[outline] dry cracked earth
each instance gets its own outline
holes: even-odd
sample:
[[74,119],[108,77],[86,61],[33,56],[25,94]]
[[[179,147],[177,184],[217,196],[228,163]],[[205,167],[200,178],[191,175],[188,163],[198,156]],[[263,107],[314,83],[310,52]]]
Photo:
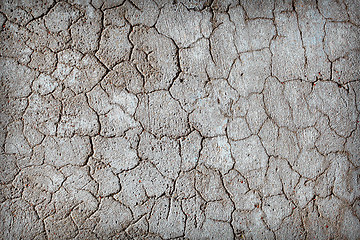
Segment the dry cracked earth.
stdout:
[[314,0],[310,1],[266,0],[215,1],[201,0],[127,0],[123,1],[81,0],[58,1],[54,0],[0,0],[1,143],[0,166],[0,239],[298,239],[360,239],[360,101],[360,0]]

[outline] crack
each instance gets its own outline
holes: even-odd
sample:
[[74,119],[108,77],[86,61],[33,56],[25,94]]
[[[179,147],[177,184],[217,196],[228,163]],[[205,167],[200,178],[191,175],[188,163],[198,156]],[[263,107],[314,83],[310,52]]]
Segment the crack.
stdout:
[[295,0],[292,0],[292,7],[296,17],[298,30],[299,32],[302,45],[302,46],[304,53],[304,58],[305,60],[304,65],[304,69],[306,69],[308,65],[307,53],[306,48],[304,44],[303,35],[303,33],[300,26],[299,16],[296,10],[295,4]]

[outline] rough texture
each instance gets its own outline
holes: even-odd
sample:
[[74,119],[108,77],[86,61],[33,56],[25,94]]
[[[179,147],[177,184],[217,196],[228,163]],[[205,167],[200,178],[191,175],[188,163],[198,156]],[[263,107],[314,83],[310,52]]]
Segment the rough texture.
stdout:
[[355,0],[116,0],[0,0],[0,144],[0,239],[242,239],[360,239],[360,1]]

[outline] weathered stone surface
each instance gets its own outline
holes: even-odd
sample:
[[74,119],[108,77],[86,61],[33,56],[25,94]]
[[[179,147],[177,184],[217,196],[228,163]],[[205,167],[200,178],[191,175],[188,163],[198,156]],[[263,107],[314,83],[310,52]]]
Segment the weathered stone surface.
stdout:
[[248,53],[244,53],[240,54],[240,56],[235,62],[232,68],[231,72],[229,76],[229,84],[236,89],[240,96],[246,97],[252,93],[261,93],[264,87],[265,79],[270,76],[271,72],[270,63],[270,53],[268,49],[260,51],[255,51]]
[[178,50],[172,40],[158,33],[156,29],[143,26],[136,26],[130,34],[129,38],[134,47],[132,52],[131,59],[144,78],[144,87],[146,91],[151,91],[164,89],[168,89],[179,70],[177,65],[178,63],[176,55]]
[[105,197],[118,192],[121,188],[120,184],[119,179],[115,173],[105,164],[99,160],[93,158],[90,160],[89,158],[89,164],[91,167],[91,175],[98,184],[99,184],[98,193],[101,197]]
[[181,209],[180,202],[172,199],[163,198],[158,200],[154,207],[149,220],[149,232],[157,234],[162,236],[165,238],[170,238],[179,237],[184,234],[185,216]]
[[10,97],[28,97],[31,92],[31,84],[37,75],[35,71],[33,71],[27,67],[19,64],[14,60],[10,58],[1,58],[0,65],[2,70],[0,76],[2,84],[1,89],[5,93]]
[[59,135],[64,136],[73,136],[74,134],[92,136],[96,135],[98,133],[100,126],[96,113],[91,109],[89,105],[86,96],[83,94],[81,94],[64,100],[62,107],[62,111],[61,118],[58,124],[57,131]]
[[89,91],[102,79],[106,72],[105,68],[101,64],[93,55],[84,55],[86,56],[79,55],[79,52],[73,51],[74,52],[69,52],[65,50],[60,56],[60,62],[65,65],[59,65],[57,69],[60,76],[56,77],[64,77],[65,86],[69,88],[76,93],[81,93]]
[[[304,79],[305,54],[304,49],[302,43],[302,35],[299,29],[296,15],[291,12],[281,12],[275,15],[275,21],[277,28],[277,36],[272,42],[271,40],[270,49],[273,55],[272,60],[272,75],[277,77],[283,81],[297,79]],[[292,61],[288,61],[289,58]]]
[[[144,81],[143,77],[134,65],[127,61],[125,61],[113,67],[112,71],[111,71],[106,75],[101,83],[101,85],[106,92],[110,94],[118,90],[122,90],[125,88],[130,92],[136,94],[144,91]],[[114,98],[118,97],[115,94]]]
[[357,118],[358,114],[355,110],[355,95],[352,93],[347,94],[345,90],[338,87],[336,83],[330,82],[321,82],[315,86],[314,89],[309,97],[309,105],[314,107],[328,116],[330,120],[329,124],[332,129],[339,135],[344,137],[348,137],[350,133],[356,129]]
[[44,74],[40,74],[37,79],[35,79],[32,83],[32,91],[33,91],[41,95],[46,95],[53,92],[59,84],[58,83],[54,78],[48,75]]
[[201,13],[193,10],[188,10],[181,4],[167,4],[161,10],[159,17],[157,21],[156,26],[159,32],[174,40],[178,47],[182,48],[187,47],[201,37],[200,26],[200,21],[202,18]]
[[[30,56],[32,52],[32,49],[24,43],[29,40],[29,35],[25,28],[19,26],[8,21],[6,22],[4,21],[2,25],[2,30],[0,34],[1,41],[0,44],[1,48],[0,53],[2,57],[14,58],[21,63],[28,63],[30,60]],[[2,7],[5,4],[1,4]]]
[[170,89],[170,92],[173,97],[180,102],[181,106],[188,112],[189,112],[195,109],[196,102],[202,98],[207,96],[205,88],[205,83],[207,80],[206,76],[200,77],[193,76],[189,74],[180,73],[179,78],[175,79],[173,84]]
[[211,60],[206,64],[213,65],[205,70],[211,78],[226,78],[231,70],[231,66],[236,58],[237,56],[237,51],[236,46],[234,42],[235,37],[233,33],[236,27],[231,22],[228,14],[221,13],[217,13],[213,18],[213,25],[217,26],[213,31],[210,37],[209,47],[209,51],[211,56]]
[[93,145],[94,157],[98,159],[102,159],[106,164],[109,164],[112,169],[116,174],[124,170],[128,170],[135,167],[139,160],[135,150],[130,147],[130,143],[125,139],[121,137],[106,138],[104,137],[96,136],[93,140]]
[[139,154],[142,159],[147,160],[154,164],[161,174],[169,178],[174,179],[176,178],[180,170],[181,163],[180,148],[178,142],[169,138],[165,136],[159,139],[156,138],[152,135],[146,132],[141,135],[138,148]]
[[80,11],[76,8],[65,2],[59,2],[44,16],[45,24],[50,32],[58,33],[59,32],[63,31],[67,31],[70,26],[74,22],[78,19],[80,15]]
[[359,239],[360,196],[359,185],[360,150],[359,1],[353,0],[265,0],[70,0],[64,1],[42,0],[2,0],[0,7],[0,239],[231,239]]
[[70,26],[70,33],[72,37],[72,41],[71,44],[73,48],[78,50],[83,53],[88,53],[96,51],[99,47],[99,41],[101,34],[101,30],[102,12],[98,9],[95,8],[89,4],[85,3],[81,3],[81,1],[77,4],[84,4],[84,8],[82,10],[86,13],[75,22],[75,23]]
[[189,132],[188,121],[188,116],[186,112],[182,109],[180,104],[176,100],[175,101],[167,91],[156,91],[156,92],[145,95],[142,96],[140,100],[139,105],[135,114],[135,118],[142,123],[143,127],[150,132],[158,136],[165,136],[177,137],[182,136]]
[[230,145],[226,137],[213,137],[215,138],[205,139],[202,145],[203,147],[201,153],[200,151],[200,156],[199,163],[212,168],[219,170],[223,174],[227,172],[231,169],[234,163],[232,158],[230,149]]
[[1,153],[0,158],[1,168],[0,166],[1,173],[0,178],[0,182],[1,184],[5,184],[13,180],[17,174],[19,170],[16,164],[16,159],[15,157],[11,155],[7,155],[3,153]]
[[344,2],[339,2],[331,0],[330,1],[320,0],[318,3],[318,7],[320,11],[320,12],[325,18],[329,18],[333,20],[344,21],[348,20],[348,15],[346,11],[346,7],[347,7]]
[[34,238],[39,235],[44,229],[41,220],[37,217],[36,213],[32,208],[30,204],[25,201],[21,199],[16,199],[14,200],[8,200],[1,204],[1,212],[0,216],[1,220],[0,224],[0,228],[2,232],[2,236],[5,238]]
[[127,114],[120,106],[114,106],[111,110],[104,115],[99,116],[99,120],[101,125],[101,129],[100,133],[101,135],[106,137],[121,136],[129,129],[134,128],[139,125],[134,119],[131,115]]
[[26,140],[26,139],[23,133],[23,125],[21,121],[16,121],[8,125],[7,132],[8,133],[5,140],[5,153],[10,154],[15,154],[21,156],[30,156],[31,152],[32,152],[31,148]]
[[242,6],[243,6],[246,13],[249,18],[272,18],[273,16],[272,11],[274,7],[274,1],[272,0],[268,1],[254,0],[256,1],[250,0],[246,0],[242,1]]
[[[332,69],[330,67],[331,63],[329,62],[328,57],[325,52],[323,46],[323,40],[325,36],[325,32],[323,30],[326,21],[318,10],[315,5],[308,1],[298,1],[295,5],[296,14],[297,14],[299,30],[301,31],[302,44],[304,49],[304,53],[306,61],[305,64],[305,79],[310,81],[314,81],[318,79],[329,79],[331,74]],[[322,1],[323,3],[330,4],[334,6],[335,4],[330,3],[330,1]]]
[[292,207],[291,203],[287,200],[285,196],[281,195],[277,195],[279,196],[270,197],[266,199],[263,203],[263,207],[262,208],[264,212],[265,216],[265,220],[269,226],[271,230],[277,229],[285,217],[289,216],[290,215],[292,211]]
[[69,164],[76,165],[83,165],[87,160],[90,154],[91,149],[91,145],[89,137],[83,137],[75,135],[75,136],[70,138],[54,137],[46,137],[42,143],[41,148],[45,163],[58,167],[61,167]]
[[[246,13],[241,6],[237,6],[237,7],[229,9],[230,19],[234,23],[235,29],[235,42],[236,50],[239,52],[244,52],[256,50],[260,50],[266,47],[269,47],[270,41],[275,33],[275,29],[273,24],[270,19],[256,19],[252,20],[246,19]],[[256,7],[259,8],[259,6]]]
[[263,220],[264,213],[260,209],[256,209],[252,212],[236,210],[233,215],[233,219],[232,223],[234,227],[236,236],[240,238],[248,237],[248,238],[271,239],[275,238],[273,232],[269,230]]
[[198,101],[196,108],[189,116],[189,121],[201,134],[206,137],[213,137],[221,135],[225,135],[226,131],[226,126],[229,119],[223,115],[220,109],[219,103],[217,101],[210,98],[205,98]]
[[260,183],[258,181],[264,178],[265,173],[268,162],[268,157],[262,145],[260,139],[254,135],[246,139],[237,141],[231,141],[231,150],[235,160],[235,168],[243,175],[249,179],[250,188],[258,187]]
[[193,131],[187,136],[181,139],[180,140],[181,162],[181,169],[185,171],[191,170],[191,169],[195,168],[199,160],[200,152],[200,151],[202,147],[202,142],[203,138],[201,136],[198,131]]
[[29,98],[29,104],[24,114],[24,122],[32,127],[36,129],[40,132],[47,135],[55,135],[56,131],[56,125],[60,119],[61,103],[51,95],[43,96],[36,94],[32,94]]
[[111,198],[106,198],[101,201],[98,211],[90,218],[96,219],[95,232],[96,232],[105,238],[105,237],[109,237],[121,232],[131,223],[132,215],[130,209],[120,203],[116,201]]
[[344,56],[350,52],[358,48],[358,44],[356,43],[359,39],[359,29],[351,24],[344,22],[330,22],[325,24],[325,35],[324,44],[325,42],[324,50],[328,55],[330,60],[333,61],[340,57]]
[[112,68],[112,67],[120,62],[129,58],[129,53],[132,46],[128,38],[129,30],[130,26],[126,25],[122,27],[111,26],[107,27],[103,32],[101,36],[100,45],[99,49],[96,55],[108,68]]

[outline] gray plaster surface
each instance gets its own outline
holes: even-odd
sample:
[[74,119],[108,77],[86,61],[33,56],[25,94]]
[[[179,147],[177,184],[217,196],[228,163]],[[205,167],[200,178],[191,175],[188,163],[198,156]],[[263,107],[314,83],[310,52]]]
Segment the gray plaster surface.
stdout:
[[0,0],[0,103],[0,239],[213,239],[360,239],[360,0],[354,0],[142,0],[27,0]]

